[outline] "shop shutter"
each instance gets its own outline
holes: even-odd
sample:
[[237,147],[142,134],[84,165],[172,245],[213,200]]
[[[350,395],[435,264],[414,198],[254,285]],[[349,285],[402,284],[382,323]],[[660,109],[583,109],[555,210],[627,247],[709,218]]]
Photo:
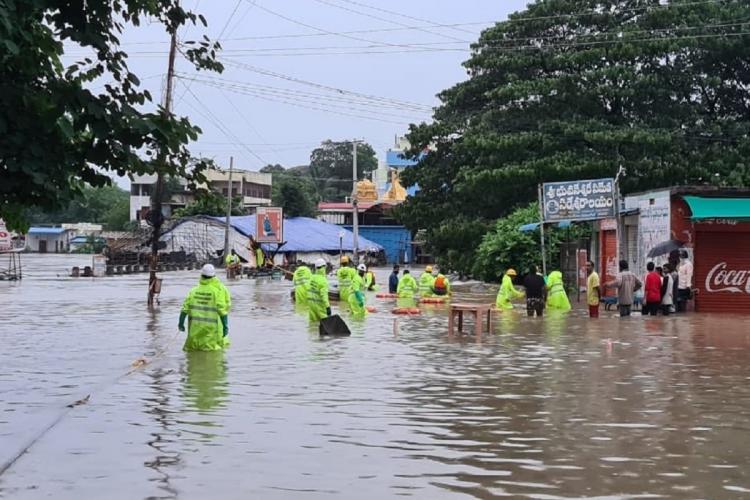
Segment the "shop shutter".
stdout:
[[[612,230],[600,231],[601,244],[600,245],[601,251],[600,262],[601,264],[600,277],[602,284],[615,279],[617,273],[619,269],[618,266],[617,249],[616,232]],[[604,296],[615,296],[617,292],[616,289],[612,289],[600,288]]]
[[696,300],[696,310],[703,312],[746,313],[750,312],[750,241],[750,233],[745,231],[729,231],[725,229],[721,231],[697,231],[695,245],[694,287],[699,290]]

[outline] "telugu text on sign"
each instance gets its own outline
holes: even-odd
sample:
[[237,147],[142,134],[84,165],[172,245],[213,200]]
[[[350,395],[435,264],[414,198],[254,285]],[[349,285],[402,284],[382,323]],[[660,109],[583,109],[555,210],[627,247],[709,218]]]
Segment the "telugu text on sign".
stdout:
[[543,184],[543,213],[545,222],[554,222],[566,220],[592,220],[615,217],[615,192],[613,179],[598,179],[593,180],[547,183]]

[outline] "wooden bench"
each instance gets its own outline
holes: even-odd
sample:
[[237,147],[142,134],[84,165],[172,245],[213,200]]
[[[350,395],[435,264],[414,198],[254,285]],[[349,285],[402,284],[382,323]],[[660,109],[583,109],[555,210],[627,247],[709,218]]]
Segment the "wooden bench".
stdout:
[[455,317],[458,316],[458,331],[460,334],[463,330],[463,316],[464,312],[473,314],[474,318],[476,335],[480,336],[482,332],[484,322],[483,315],[486,314],[487,330],[490,334],[492,330],[491,321],[491,315],[492,305],[483,304],[455,303],[450,305],[448,327],[449,335],[453,335],[455,323]]

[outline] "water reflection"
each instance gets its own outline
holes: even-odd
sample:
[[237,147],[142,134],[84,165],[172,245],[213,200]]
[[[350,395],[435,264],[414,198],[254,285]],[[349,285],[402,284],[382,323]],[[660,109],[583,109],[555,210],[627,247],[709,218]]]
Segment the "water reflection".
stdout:
[[[212,351],[208,352],[185,352],[185,382],[183,391],[184,397],[190,408],[201,414],[212,414],[215,410],[226,408],[229,392],[227,377],[227,366],[224,351]],[[218,425],[214,423],[205,423],[209,426]]]

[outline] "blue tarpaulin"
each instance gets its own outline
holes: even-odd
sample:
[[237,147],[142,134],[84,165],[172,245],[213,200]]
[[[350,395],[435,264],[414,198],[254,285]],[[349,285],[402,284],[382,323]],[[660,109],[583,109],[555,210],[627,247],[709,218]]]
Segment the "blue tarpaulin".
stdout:
[[[539,228],[540,223],[529,223],[531,224],[526,224],[519,227],[520,232],[530,232],[535,230]],[[571,221],[561,221],[555,224],[561,228],[567,228],[571,226]]]
[[[339,233],[343,233],[343,251],[353,252],[353,233],[338,226],[315,219],[302,217],[285,218],[283,222],[283,234],[286,244],[281,248],[281,252],[339,252]],[[238,216],[230,218],[232,227],[245,236],[256,236],[256,216]],[[358,240],[360,251],[378,252],[385,249],[380,245],[360,236]],[[210,217],[224,225],[225,217]],[[275,245],[264,245],[264,249],[275,249]]]

